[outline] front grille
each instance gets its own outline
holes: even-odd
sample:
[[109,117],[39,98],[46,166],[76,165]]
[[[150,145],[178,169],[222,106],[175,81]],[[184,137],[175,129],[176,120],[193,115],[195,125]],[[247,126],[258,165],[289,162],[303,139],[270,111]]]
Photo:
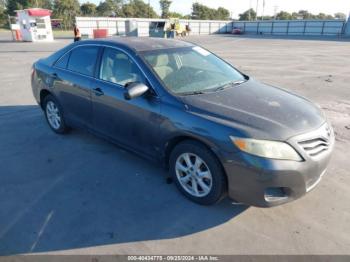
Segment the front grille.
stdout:
[[313,133],[313,137],[298,142],[298,143],[310,157],[314,157],[319,155],[323,153],[329,149],[330,147],[331,139],[333,135],[332,131],[329,125],[327,124],[323,126],[320,129]]

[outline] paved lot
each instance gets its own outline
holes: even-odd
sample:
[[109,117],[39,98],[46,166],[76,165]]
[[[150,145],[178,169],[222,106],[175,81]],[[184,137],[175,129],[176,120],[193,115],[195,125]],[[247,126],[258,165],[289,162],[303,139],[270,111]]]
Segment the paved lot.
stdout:
[[0,254],[47,252],[70,254],[233,254],[349,254],[350,238],[350,163],[349,158],[350,136],[350,42],[309,40],[261,39],[211,36],[187,38],[201,44],[232,62],[241,70],[266,83],[281,86],[306,96],[321,106],[334,125],[337,136],[336,150],[326,176],[315,190],[296,202],[270,209],[263,209],[234,205],[228,200],[212,207],[198,206],[183,198],[173,185],[166,184],[163,171],[160,167],[82,131],[75,130],[67,136],[59,136],[50,131],[32,96],[29,78],[31,65],[36,59],[45,56],[67,44],[68,39],[46,44],[18,43],[6,42],[7,35],[1,34],[0,40]]

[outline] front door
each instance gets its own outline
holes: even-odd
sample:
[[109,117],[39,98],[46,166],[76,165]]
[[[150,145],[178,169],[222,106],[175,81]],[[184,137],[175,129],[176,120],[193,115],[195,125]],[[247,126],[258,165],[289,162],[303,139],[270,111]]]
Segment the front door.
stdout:
[[101,63],[97,78],[93,84],[92,94],[93,110],[93,123],[95,130],[111,138],[121,144],[133,149],[149,155],[156,155],[156,146],[155,142],[159,134],[159,124],[160,100],[154,93],[150,92],[140,97],[130,100],[125,100],[124,95],[126,90],[125,87],[128,83],[137,82],[141,82],[147,85],[151,88],[137,64],[125,53],[117,49],[105,47],[101,59]]

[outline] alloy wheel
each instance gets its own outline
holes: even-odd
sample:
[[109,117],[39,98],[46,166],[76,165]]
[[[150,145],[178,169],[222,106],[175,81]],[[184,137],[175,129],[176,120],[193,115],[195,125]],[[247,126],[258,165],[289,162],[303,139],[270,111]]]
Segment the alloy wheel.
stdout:
[[207,165],[204,160],[197,155],[192,153],[183,153],[177,158],[175,166],[176,175],[179,182],[183,189],[187,192],[193,196],[198,197],[203,197],[209,194],[211,190],[213,182],[212,175]]
[[50,125],[53,129],[58,130],[61,126],[61,118],[59,110],[55,103],[52,101],[48,101],[46,105],[46,113],[48,121]]

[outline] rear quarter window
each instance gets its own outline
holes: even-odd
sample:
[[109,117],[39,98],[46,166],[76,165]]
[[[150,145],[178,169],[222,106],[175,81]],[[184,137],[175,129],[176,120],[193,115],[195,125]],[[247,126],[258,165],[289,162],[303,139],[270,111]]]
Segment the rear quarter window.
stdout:
[[60,58],[55,64],[55,66],[61,68],[66,69],[67,67],[68,62],[70,54],[70,52],[67,53]]
[[93,76],[97,57],[98,55],[99,48],[95,46],[82,46],[76,48],[72,50],[69,58],[68,67],[69,70],[85,75],[89,76]]

